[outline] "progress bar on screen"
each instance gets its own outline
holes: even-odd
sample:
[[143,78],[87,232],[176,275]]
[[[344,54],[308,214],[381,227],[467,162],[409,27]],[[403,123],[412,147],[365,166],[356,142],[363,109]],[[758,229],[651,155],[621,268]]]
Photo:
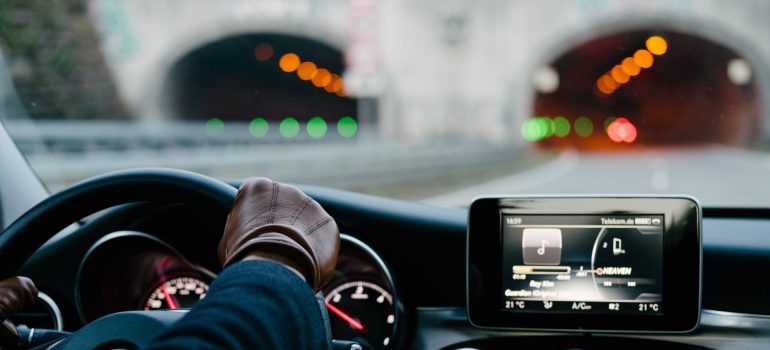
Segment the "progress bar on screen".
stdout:
[[567,266],[535,266],[513,265],[513,273],[518,274],[543,274],[550,275],[569,274],[571,271],[571,267]]

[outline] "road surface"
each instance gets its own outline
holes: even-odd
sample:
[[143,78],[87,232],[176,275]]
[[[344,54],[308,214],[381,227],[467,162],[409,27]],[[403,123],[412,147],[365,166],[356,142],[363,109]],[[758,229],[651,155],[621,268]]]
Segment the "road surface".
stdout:
[[487,194],[684,194],[695,196],[704,206],[770,206],[770,154],[754,151],[714,146],[703,148],[604,153],[579,153],[575,151],[565,151],[549,162],[521,172],[424,200],[424,202],[441,206],[467,207],[474,197]]

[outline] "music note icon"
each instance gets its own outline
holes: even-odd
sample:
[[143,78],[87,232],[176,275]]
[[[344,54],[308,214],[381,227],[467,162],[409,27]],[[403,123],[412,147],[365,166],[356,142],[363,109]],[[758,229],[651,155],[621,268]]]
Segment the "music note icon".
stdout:
[[557,228],[524,228],[522,234],[522,257],[525,265],[559,265],[561,260],[562,240],[562,236],[561,229]]

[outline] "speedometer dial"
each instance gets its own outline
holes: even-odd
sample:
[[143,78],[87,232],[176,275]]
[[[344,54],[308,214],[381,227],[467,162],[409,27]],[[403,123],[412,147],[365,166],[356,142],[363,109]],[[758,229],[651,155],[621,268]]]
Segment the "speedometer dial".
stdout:
[[162,281],[158,287],[151,292],[144,305],[144,310],[154,310],[171,309],[190,308],[198,301],[205,297],[209,287],[207,284],[199,279],[191,277],[178,277]]
[[341,284],[330,291],[325,298],[327,309],[329,310],[332,329],[335,338],[356,341],[368,349],[388,349],[393,341],[392,337],[396,319],[396,311],[392,295],[379,285],[365,281],[352,281]]

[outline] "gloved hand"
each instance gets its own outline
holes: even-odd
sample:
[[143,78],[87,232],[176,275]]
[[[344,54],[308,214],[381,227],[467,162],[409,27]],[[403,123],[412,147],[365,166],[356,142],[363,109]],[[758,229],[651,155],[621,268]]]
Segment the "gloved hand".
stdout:
[[0,321],[5,320],[10,317],[15,313],[19,311],[26,305],[35,301],[37,294],[37,290],[32,280],[26,277],[11,277],[4,280],[0,281]]
[[21,310],[26,305],[33,302],[37,295],[37,290],[34,284],[29,278],[23,277],[11,277],[4,280],[0,281],[0,349],[5,350],[17,349],[19,335],[14,325],[6,319]]
[[297,272],[316,292],[326,284],[334,271],[339,249],[339,233],[337,225],[318,203],[295,187],[278,183],[266,178],[250,178],[243,181],[236,197],[234,205],[228,217],[223,236],[219,245],[219,261],[224,266],[243,260],[252,259],[265,259],[280,263]]

